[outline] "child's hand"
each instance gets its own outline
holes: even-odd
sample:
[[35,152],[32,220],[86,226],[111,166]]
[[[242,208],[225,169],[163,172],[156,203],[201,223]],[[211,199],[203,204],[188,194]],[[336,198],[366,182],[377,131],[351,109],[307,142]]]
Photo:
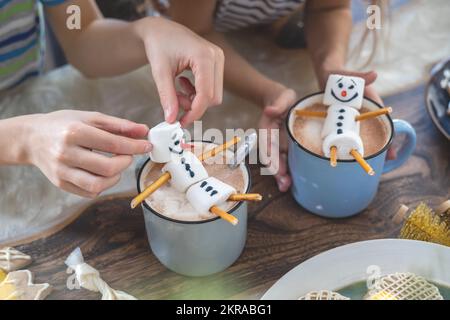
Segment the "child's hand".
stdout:
[[[297,97],[295,91],[280,85],[273,93],[269,94],[265,101],[265,107],[259,123],[260,128],[269,130],[268,135],[267,148],[270,153],[273,148],[279,148],[278,171],[274,173],[280,191],[284,192],[288,190],[292,181],[288,172],[287,159],[287,153],[288,149],[286,132],[284,128],[285,118],[289,108],[296,102]],[[270,140],[270,130],[278,128],[280,140],[279,143]],[[262,155],[264,163],[267,163],[267,159],[264,159],[264,155]]]
[[[120,175],[132,162],[132,155],[150,152],[151,146],[147,140],[138,140],[146,137],[149,129],[144,125],[94,112],[64,110],[46,114],[33,116],[26,125],[25,144],[28,162],[38,167],[53,184],[62,189],[81,196],[93,198],[114,185],[120,180]],[[112,156],[101,155],[98,151],[112,154]]]
[[[224,55],[222,50],[217,46],[205,40],[185,27],[165,19],[149,18],[137,22],[137,33],[143,41],[147,55],[158,90],[165,116],[165,120],[171,123],[177,119],[180,105],[186,112],[179,122],[185,127],[201,117],[208,107],[222,103],[223,87]],[[195,93],[189,96],[177,95],[175,87],[175,78],[186,69],[192,70],[195,80],[194,89]]]

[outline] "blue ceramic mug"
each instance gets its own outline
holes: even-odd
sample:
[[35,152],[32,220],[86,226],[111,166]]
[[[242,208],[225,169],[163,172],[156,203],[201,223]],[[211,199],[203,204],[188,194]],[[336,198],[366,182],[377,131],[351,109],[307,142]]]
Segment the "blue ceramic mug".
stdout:
[[[375,171],[375,175],[371,176],[366,173],[355,160],[338,160],[338,167],[331,167],[329,158],[318,155],[308,150],[295,139],[293,132],[293,127],[295,119],[295,110],[302,109],[317,103],[321,103],[323,98],[323,92],[307,96],[299,101],[290,110],[287,117],[287,129],[289,137],[289,147],[288,162],[293,181],[292,193],[296,201],[303,207],[309,211],[324,217],[341,218],[354,215],[367,208],[376,195],[381,175],[399,167],[405,162],[414,151],[416,143],[416,132],[408,122],[401,120],[392,120],[388,114],[380,117],[388,131],[388,138],[384,147],[376,153],[365,158]],[[405,134],[407,138],[404,144],[400,149],[395,160],[386,160],[386,153],[394,138],[394,134]],[[382,108],[378,103],[365,98],[363,103],[364,107],[372,111]]]

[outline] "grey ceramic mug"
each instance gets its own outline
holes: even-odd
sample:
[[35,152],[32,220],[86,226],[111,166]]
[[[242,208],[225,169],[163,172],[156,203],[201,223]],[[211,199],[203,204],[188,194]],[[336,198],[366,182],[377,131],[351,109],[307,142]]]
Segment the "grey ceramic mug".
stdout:
[[[217,217],[208,220],[198,221],[181,221],[164,216],[152,209],[145,200],[142,204],[147,234],[152,252],[164,266],[177,273],[189,276],[204,276],[216,273],[224,270],[235,262],[242,252],[245,245],[247,233],[247,202],[239,202],[230,211],[240,222],[235,226]],[[148,158],[139,169],[137,175],[137,189],[140,194],[144,188],[142,178],[148,174],[153,164]],[[246,188],[244,192],[249,193],[251,185],[250,171],[247,165],[243,163],[236,170],[242,171]]]

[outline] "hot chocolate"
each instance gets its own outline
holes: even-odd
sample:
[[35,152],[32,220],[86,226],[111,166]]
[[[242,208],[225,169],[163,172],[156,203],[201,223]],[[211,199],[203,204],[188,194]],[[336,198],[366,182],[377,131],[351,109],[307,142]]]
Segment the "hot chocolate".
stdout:
[[[298,116],[295,120],[292,129],[293,134],[295,138],[303,147],[312,152],[319,155],[324,156],[322,149],[322,145],[323,141],[321,137],[322,127],[323,129],[324,119],[320,118],[306,117]],[[360,136],[363,142],[365,152],[364,155],[366,157],[376,153],[382,149],[386,144],[388,142],[389,134],[386,126],[380,118],[374,118],[366,120],[360,122]],[[320,103],[305,108],[305,110],[316,111],[327,111],[327,106]],[[363,106],[360,111],[362,114],[366,112],[371,111]]]

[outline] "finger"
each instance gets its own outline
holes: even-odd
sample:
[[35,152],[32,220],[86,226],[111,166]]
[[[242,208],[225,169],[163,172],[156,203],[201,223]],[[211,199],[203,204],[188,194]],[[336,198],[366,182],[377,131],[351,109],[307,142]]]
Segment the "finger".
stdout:
[[190,98],[190,100],[193,100],[195,96],[196,92],[195,88],[187,77],[182,77],[184,76],[180,77],[179,76],[178,80],[184,94]]
[[191,110],[192,105],[192,101],[189,97],[182,93],[177,93],[178,100],[180,108],[181,106],[185,112]]
[[176,121],[178,113],[178,102],[174,80],[175,80],[175,75],[171,68],[170,61],[165,58],[160,59],[150,59],[151,63],[152,73],[158,92],[160,99],[161,104],[164,111],[165,120],[170,123],[172,123]]
[[365,80],[365,85],[367,86],[375,82],[377,77],[377,73],[375,71],[361,72],[350,71],[342,70],[337,70],[339,71],[331,72],[331,74],[338,74],[346,76],[354,76],[362,78]]
[[63,181],[57,186],[61,189],[68,192],[82,197],[87,198],[93,199],[97,197],[97,195],[92,193],[90,193],[82,189],[71,183],[66,181]]
[[133,160],[132,156],[126,155],[119,155],[110,157],[79,147],[77,148],[72,148],[68,151],[67,162],[69,166],[85,170],[93,174],[105,177],[112,177],[119,174],[131,165]]
[[365,92],[364,95],[369,98],[373,100],[383,106],[384,104],[381,98],[376,92],[372,86],[368,86],[365,88]]
[[146,140],[139,140],[117,135],[83,124],[79,129],[77,133],[68,137],[74,141],[69,141],[69,143],[73,143],[86,148],[118,155],[130,155],[143,154],[149,152],[151,149],[151,144]]
[[67,168],[62,176],[63,180],[71,183],[81,189],[90,194],[98,195],[104,191],[112,187],[118,183],[120,179],[120,174],[112,177],[102,177],[95,175],[83,170],[74,168]]
[[397,150],[395,148],[391,147],[390,147],[387,152],[387,159],[389,160],[393,160],[397,158]]
[[285,153],[281,153],[280,156],[279,164],[279,168],[278,172],[275,177],[276,181],[277,181],[278,187],[281,192],[286,192],[289,188],[291,185],[292,181],[287,169],[287,154]]
[[85,122],[97,128],[116,134],[132,138],[142,138],[147,136],[149,129],[147,125],[143,124],[139,124],[128,120],[115,117],[96,112],[92,112]]
[[216,104],[221,104],[223,99],[224,77],[224,63],[225,59],[223,51],[219,48],[216,52],[215,69],[214,73],[215,77],[214,86],[214,95]]
[[215,104],[214,97],[214,87],[215,75],[214,76],[215,69],[214,62],[212,58],[208,59],[204,59],[197,63],[192,70],[194,74],[195,80],[195,86],[196,94],[194,99],[192,102],[192,108],[182,117],[180,121],[183,127],[186,127],[196,120],[198,120],[204,113],[207,108]]

